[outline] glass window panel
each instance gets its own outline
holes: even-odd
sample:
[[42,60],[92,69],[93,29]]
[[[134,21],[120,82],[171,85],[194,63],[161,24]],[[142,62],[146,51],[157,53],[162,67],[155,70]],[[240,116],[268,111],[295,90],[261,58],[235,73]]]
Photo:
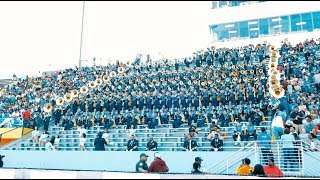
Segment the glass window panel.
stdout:
[[260,19],[259,22],[260,34],[267,35],[269,34],[269,23],[267,18],[263,19]]
[[219,1],[219,6],[220,8],[227,5],[227,1]]
[[305,13],[301,14],[301,20],[302,30],[306,30],[310,32],[313,31],[312,22],[312,18],[311,13]]
[[251,38],[255,38],[259,37],[259,24],[258,20],[250,20],[249,22],[248,20],[249,32],[249,37]]
[[214,40],[219,40],[218,37],[218,25],[214,25],[210,26],[210,29],[212,33]]
[[312,13],[313,17],[314,28],[316,29],[320,29],[320,12],[314,12]]
[[281,28],[281,33],[288,33],[290,28],[289,27],[289,16],[283,16],[279,17],[281,18],[280,24],[281,26],[280,30]]
[[239,22],[240,36],[241,37],[248,37],[249,35],[248,30],[249,32],[248,26],[249,28],[248,24],[248,21],[241,21],[243,22]]
[[238,27],[238,22],[234,23],[232,23],[233,25],[234,26],[230,27],[228,32],[230,36],[230,38],[240,37],[239,36]]
[[302,29],[300,24],[296,24],[301,22],[300,14],[296,14],[298,15],[292,15],[290,16],[291,20],[291,30],[292,32],[301,31],[301,29]]
[[212,2],[212,9],[217,9],[218,5],[218,2],[214,2],[216,1]]
[[281,27],[280,23],[282,19],[279,17],[271,17],[270,19],[269,17],[270,29],[270,34],[279,34],[281,31]]
[[225,27],[226,24],[221,24],[219,25],[218,26],[219,31],[218,35],[218,39],[221,40],[225,39],[229,39],[229,32],[228,34],[229,28]]

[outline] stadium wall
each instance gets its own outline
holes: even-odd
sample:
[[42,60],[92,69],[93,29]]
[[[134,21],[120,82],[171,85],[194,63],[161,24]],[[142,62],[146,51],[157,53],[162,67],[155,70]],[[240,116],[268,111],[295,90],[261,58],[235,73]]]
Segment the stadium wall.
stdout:
[[[109,151],[105,152],[79,151],[27,151],[17,151],[1,150],[0,155],[7,156],[3,159],[5,168],[25,168],[48,169],[78,170],[95,170],[112,171],[131,172],[135,171],[135,165],[139,160],[139,156],[142,152]],[[202,152],[161,152],[163,158],[166,162],[169,168],[171,173],[190,173],[195,157],[200,157],[205,160],[201,163],[203,168],[209,168],[233,153],[234,152]],[[146,152],[149,156],[147,163],[149,166],[154,157],[154,152]]]
[[[183,174],[153,174],[131,173],[108,172],[88,171],[71,171],[49,170],[23,169],[0,169],[0,179],[260,179],[262,178],[251,176],[238,176],[216,175],[211,175],[207,174],[203,175]],[[276,178],[279,179],[294,179],[291,177],[284,177],[282,178]],[[295,179],[299,179],[297,176]]]

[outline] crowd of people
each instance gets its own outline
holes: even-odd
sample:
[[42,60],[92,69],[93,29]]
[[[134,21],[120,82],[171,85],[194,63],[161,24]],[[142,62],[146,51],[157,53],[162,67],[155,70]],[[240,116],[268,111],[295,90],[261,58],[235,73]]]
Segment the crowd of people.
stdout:
[[[232,122],[249,122],[249,126],[236,125],[233,138],[236,142],[248,140],[250,136],[257,138],[255,126],[259,126],[267,115],[275,118],[279,115],[284,123],[273,123],[273,135],[279,140],[285,126],[294,126],[298,135],[305,129],[309,134],[311,130],[315,136],[320,135],[319,116],[319,64],[320,54],[319,43],[312,39],[300,43],[295,46],[285,41],[279,49],[278,69],[281,73],[281,84],[287,93],[281,100],[270,97],[268,90],[266,59],[270,57],[270,45],[264,44],[250,45],[239,48],[224,48],[216,49],[212,47],[205,50],[195,52],[192,56],[180,59],[172,59],[152,60],[149,55],[145,61],[139,56],[132,62],[110,64],[106,66],[96,66],[62,70],[57,72],[47,73],[40,77],[28,77],[20,79],[1,90],[1,98],[0,107],[2,111],[1,117],[22,117],[25,121],[25,125],[31,128],[43,126],[44,131],[48,130],[50,122],[54,122],[56,126],[62,126],[66,130],[83,126],[87,129],[93,126],[103,126],[107,128],[118,125],[126,125],[127,129],[142,124],[147,125],[150,130],[161,124],[172,124],[175,129],[186,123],[191,126],[194,122],[199,129],[206,123],[211,123],[215,126],[226,127]],[[80,92],[68,103],[58,104],[57,99],[74,90],[80,90],[82,86],[87,86],[89,90],[86,94]],[[222,142],[212,142],[213,149],[222,149]],[[44,106],[47,102],[52,104],[52,112],[46,112]],[[100,78],[104,83],[95,83],[94,87],[90,87],[89,83]],[[211,130],[209,140],[215,140],[215,130]],[[197,133],[190,132],[191,138]],[[82,141],[85,141],[84,133]],[[119,67],[123,68],[120,73]],[[114,76],[109,74],[115,72]],[[108,78],[104,79],[105,74]]]

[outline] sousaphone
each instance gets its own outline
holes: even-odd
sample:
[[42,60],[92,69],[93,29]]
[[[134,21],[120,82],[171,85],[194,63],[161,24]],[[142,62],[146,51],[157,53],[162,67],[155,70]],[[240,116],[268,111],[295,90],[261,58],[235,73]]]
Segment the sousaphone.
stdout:
[[46,103],[43,108],[44,112],[47,112],[48,113],[52,111],[52,104],[50,103]]

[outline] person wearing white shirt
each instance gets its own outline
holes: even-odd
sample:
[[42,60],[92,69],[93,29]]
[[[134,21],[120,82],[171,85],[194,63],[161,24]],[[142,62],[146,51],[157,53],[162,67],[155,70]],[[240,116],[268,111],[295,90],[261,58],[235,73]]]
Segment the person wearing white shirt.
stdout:
[[301,133],[299,135],[300,140],[305,141],[308,139],[308,133],[306,133],[306,129],[302,129]]
[[281,136],[282,135],[283,135],[284,126],[282,118],[278,112],[277,113],[277,114],[273,120],[271,125],[273,130],[273,135],[274,135],[276,140],[279,140]]
[[129,137],[133,135],[135,135],[136,130],[134,126],[135,125],[131,125],[130,129],[129,130]]
[[40,144],[39,142],[39,147],[43,147],[47,141],[48,135],[48,134],[45,129],[42,134],[40,136],[39,140]]
[[45,144],[45,149],[48,151],[56,151],[55,147],[53,146],[54,140],[54,138],[53,138]]
[[108,139],[110,135],[107,128],[106,129],[105,127],[104,132],[102,136],[102,139],[103,137],[108,145],[113,143],[109,141],[111,140]]
[[40,133],[37,126],[35,126],[34,131],[33,129],[32,134],[33,146],[35,146],[35,143],[38,143],[38,140]]
[[87,134],[87,130],[83,124],[81,128],[78,128],[78,132],[80,133],[79,136],[80,138],[82,134]]
[[86,151],[85,145],[86,139],[86,134],[83,133],[82,135],[81,133],[79,146],[81,150]]
[[54,143],[53,144],[55,149],[57,149],[59,145],[60,141],[59,136],[60,135],[56,134],[54,139]]

